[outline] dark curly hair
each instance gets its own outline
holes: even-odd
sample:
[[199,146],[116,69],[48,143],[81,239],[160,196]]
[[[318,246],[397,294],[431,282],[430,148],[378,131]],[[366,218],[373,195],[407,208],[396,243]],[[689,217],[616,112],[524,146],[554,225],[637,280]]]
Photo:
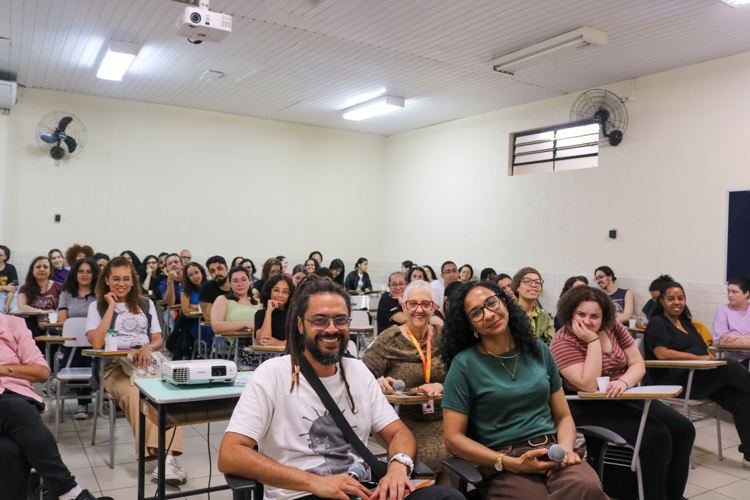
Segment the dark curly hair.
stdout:
[[586,285],[582,285],[569,290],[561,296],[557,306],[557,319],[561,325],[569,326],[574,318],[576,309],[583,302],[596,302],[600,307],[602,311],[602,328],[608,330],[614,327],[616,322],[616,312],[614,304],[607,293],[600,288],[596,288]]
[[265,282],[260,294],[259,299],[264,308],[268,308],[268,302],[271,297],[271,292],[278,282],[285,281],[289,287],[289,293],[287,301],[283,309],[288,309],[290,302],[295,290],[295,287],[292,279],[283,274],[279,274],[270,278],[269,280]]
[[97,284],[100,271],[99,265],[97,263],[93,258],[82,258],[74,262],[70,269],[66,279],[63,285],[63,291],[66,291],[72,295],[73,294],[78,293],[79,285],[77,277],[78,270],[82,264],[88,264],[90,267],[92,272],[91,291],[94,292]]
[[[679,288],[685,293],[684,289],[680,283],[672,281],[673,282],[668,282],[662,285],[659,291],[660,292],[659,297],[654,301],[654,305],[651,312],[650,317],[653,318],[659,315],[665,315],[665,309],[661,301],[665,298],[665,295],[669,288]],[[685,300],[685,307],[679,317],[689,323],[691,322],[691,318],[688,314],[687,300]]]
[[69,266],[72,266],[74,262],[78,259],[78,254],[82,253],[88,258],[93,258],[95,254],[91,246],[87,245],[82,246],[78,244],[74,244],[66,250],[65,255],[65,259]]
[[531,353],[534,358],[541,359],[541,351],[534,336],[526,313],[495,284],[490,282],[470,282],[462,285],[452,296],[446,315],[446,320],[439,349],[444,364],[448,370],[453,358],[459,353],[479,343],[480,339],[476,338],[471,327],[472,323],[468,318],[465,308],[465,299],[469,292],[476,288],[480,287],[490,290],[503,301],[508,311],[508,326],[519,353]]

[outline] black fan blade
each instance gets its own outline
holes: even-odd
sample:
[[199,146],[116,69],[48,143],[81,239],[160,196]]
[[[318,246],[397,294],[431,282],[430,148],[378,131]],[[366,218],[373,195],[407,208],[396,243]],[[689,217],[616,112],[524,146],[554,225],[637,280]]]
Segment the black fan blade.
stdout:
[[66,136],[64,140],[68,148],[69,153],[73,153],[76,149],[77,145],[76,141],[71,137],[70,136]]
[[68,116],[66,116],[60,120],[58,127],[58,131],[63,132],[64,132],[67,126],[72,122],[73,118]]
[[40,133],[40,136],[41,140],[47,143],[53,144],[58,142],[57,131],[56,132],[52,134],[48,134]]
[[620,144],[623,138],[623,133],[619,130],[613,130],[612,132],[606,135],[606,139],[607,138],[610,145],[611,146],[616,146]]
[[54,159],[59,160],[63,158],[65,154],[65,152],[63,148],[58,145],[51,147],[50,154],[50,156]]

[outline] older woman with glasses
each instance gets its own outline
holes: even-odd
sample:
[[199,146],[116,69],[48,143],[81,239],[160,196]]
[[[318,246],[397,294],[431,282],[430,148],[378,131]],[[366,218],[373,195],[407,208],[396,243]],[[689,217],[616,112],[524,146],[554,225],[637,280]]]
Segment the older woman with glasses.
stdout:
[[[393,382],[402,380],[408,390],[419,391],[429,396],[441,396],[446,373],[440,357],[436,351],[441,331],[439,326],[429,325],[436,306],[433,288],[425,281],[413,281],[403,292],[405,324],[391,326],[380,334],[365,352],[362,360],[376,377],[383,377],[377,381],[385,394],[394,394]],[[417,456],[434,470],[440,471],[438,460],[447,456],[442,425],[442,410],[439,401],[431,400],[421,405],[405,405],[401,407],[399,416],[415,436],[417,443]],[[399,272],[391,277],[391,283],[399,283],[404,278]],[[442,481],[444,474],[439,474],[438,481]]]
[[[484,499],[545,500],[549,498],[570,499],[607,499],[597,475],[575,450],[576,430],[563,390],[561,378],[549,348],[534,337],[523,310],[494,283],[486,281],[464,284],[452,298],[439,351],[448,371],[442,403],[446,449],[454,456],[466,459],[477,465],[484,480],[480,487]],[[560,463],[541,460],[554,442],[564,447],[567,454]]]
[[377,315],[377,333],[379,334],[391,327],[401,325],[406,321],[401,302],[405,288],[409,284],[404,280],[404,275],[400,272],[393,272],[389,277],[389,291],[383,294],[378,304]]
[[526,312],[530,322],[534,336],[538,339],[549,345],[555,333],[554,327],[551,319],[549,315],[538,307],[536,303],[543,290],[543,285],[544,281],[538,271],[531,267],[524,267],[516,273],[512,281],[511,286],[513,292],[517,298],[518,305]]

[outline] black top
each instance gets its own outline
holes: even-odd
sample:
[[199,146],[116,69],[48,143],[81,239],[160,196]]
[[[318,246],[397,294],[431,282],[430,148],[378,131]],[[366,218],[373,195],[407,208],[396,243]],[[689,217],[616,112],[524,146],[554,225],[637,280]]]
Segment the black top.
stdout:
[[18,276],[15,267],[11,264],[6,263],[4,269],[0,270],[0,286],[5,286],[9,284],[13,284],[18,285]]
[[[660,347],[701,356],[708,355],[708,350],[705,341],[692,323],[681,318],[680,323],[687,333],[680,330],[664,315],[659,315],[652,318],[647,325],[644,336],[646,345],[646,360],[658,360],[653,351],[656,347]],[[661,369],[649,369],[649,373],[658,385],[680,380],[688,371],[684,369]]]
[[[359,274],[357,270],[354,270],[347,275],[345,282],[345,290],[357,290],[357,286],[359,281]],[[372,285],[369,276],[367,272],[365,272],[362,277],[363,285],[362,292],[366,289],[372,290]]]
[[393,320],[393,316],[399,312],[402,312],[402,308],[398,300],[391,295],[389,291],[382,295],[378,304],[377,317],[377,322],[378,334],[381,332],[394,325],[401,325]]
[[200,286],[198,299],[199,303],[201,302],[213,304],[218,297],[224,295],[229,292],[223,290],[217,285],[215,281],[211,280],[205,282]]
[[[159,271],[157,274],[151,277],[149,289],[143,291],[154,294],[154,300],[162,300],[163,298],[161,294],[159,286],[162,281],[167,277]],[[143,281],[140,282],[143,284]]]
[[[286,318],[287,314],[286,310],[275,309],[272,314],[271,322],[272,320],[272,337],[281,341],[286,341]],[[256,312],[254,323],[256,333],[263,325],[267,310],[263,309]]]
[[253,289],[257,289],[259,293],[262,292],[263,287],[265,283],[264,280],[260,279],[258,279],[252,286]]

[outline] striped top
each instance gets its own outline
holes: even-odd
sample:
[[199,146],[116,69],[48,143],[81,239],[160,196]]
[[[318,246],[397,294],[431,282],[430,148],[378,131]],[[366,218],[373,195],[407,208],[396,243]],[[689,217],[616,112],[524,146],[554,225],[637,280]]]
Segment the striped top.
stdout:
[[[631,335],[621,323],[616,322],[614,327],[608,333],[612,339],[613,348],[611,353],[602,352],[602,367],[601,376],[617,379],[627,370],[628,360],[624,350],[635,343]],[[588,345],[564,326],[555,335],[549,347],[559,370],[580,363],[584,363]],[[563,385],[567,390],[578,391],[577,387],[572,384],[563,377]]]

